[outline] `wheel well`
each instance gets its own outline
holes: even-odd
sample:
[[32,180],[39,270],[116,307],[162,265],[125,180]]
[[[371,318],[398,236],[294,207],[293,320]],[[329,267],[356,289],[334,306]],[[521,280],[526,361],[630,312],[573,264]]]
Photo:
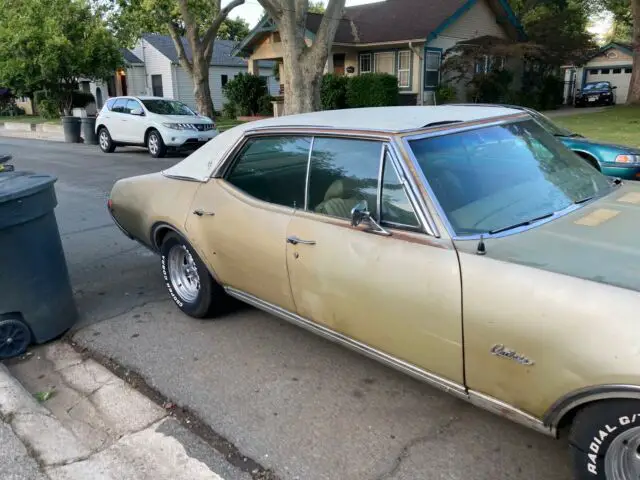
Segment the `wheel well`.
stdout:
[[575,151],[576,154],[587,161],[598,170],[601,171],[600,166],[597,160],[591,155],[587,153],[579,151]]
[[146,146],[148,138],[148,137],[152,130],[153,131],[157,131],[157,129],[153,127],[149,127],[145,132],[144,139],[144,143]]
[[108,130],[104,124],[99,124],[96,129],[97,133],[98,132],[102,129],[104,128]]
[[153,237],[153,244],[156,249],[159,250],[163,242],[166,235],[174,230],[168,226],[162,226],[162,225],[155,228],[152,233]]

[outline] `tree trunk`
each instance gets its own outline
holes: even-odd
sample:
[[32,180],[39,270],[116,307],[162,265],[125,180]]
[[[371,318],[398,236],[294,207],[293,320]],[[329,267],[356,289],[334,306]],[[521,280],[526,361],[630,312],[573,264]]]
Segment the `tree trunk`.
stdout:
[[214,119],[214,109],[209,82],[209,61],[195,61],[193,64],[193,73],[194,95],[197,109],[199,114]]
[[640,0],[630,0],[633,19],[633,70],[628,93],[627,102],[628,105],[640,105]]
[[[284,110],[285,115],[295,114],[315,111],[320,109],[320,88],[322,76],[322,71],[319,72],[309,67],[307,58],[297,61],[297,66],[294,68],[285,69]],[[289,65],[295,65],[296,63],[289,62]]]

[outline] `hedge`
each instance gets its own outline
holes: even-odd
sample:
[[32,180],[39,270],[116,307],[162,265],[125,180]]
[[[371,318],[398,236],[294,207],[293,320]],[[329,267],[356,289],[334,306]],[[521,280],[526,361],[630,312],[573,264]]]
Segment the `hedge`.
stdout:
[[393,106],[398,105],[398,99],[399,91],[397,78],[393,75],[382,73],[368,73],[349,78],[346,91],[346,100],[347,106],[351,108],[370,107]]
[[327,74],[323,76],[321,87],[321,104],[323,110],[343,109],[347,107],[347,86],[349,81],[349,77],[332,74]]

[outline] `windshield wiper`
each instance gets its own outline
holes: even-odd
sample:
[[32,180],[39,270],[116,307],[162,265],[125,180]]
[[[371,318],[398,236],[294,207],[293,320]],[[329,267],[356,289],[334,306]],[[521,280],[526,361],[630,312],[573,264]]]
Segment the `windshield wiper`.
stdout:
[[589,196],[582,199],[575,201],[574,204],[577,205],[585,203],[593,199],[595,197],[593,196]]
[[538,221],[552,217],[553,217],[554,213],[547,213],[549,214],[542,215],[526,221],[521,222],[511,225],[497,229],[489,231],[489,234],[494,234],[503,232],[524,226],[530,225]]

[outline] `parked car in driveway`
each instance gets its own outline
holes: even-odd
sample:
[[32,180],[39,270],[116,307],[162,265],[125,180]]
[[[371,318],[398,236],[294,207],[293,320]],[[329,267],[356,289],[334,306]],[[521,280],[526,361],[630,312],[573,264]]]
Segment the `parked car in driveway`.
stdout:
[[616,86],[612,86],[610,82],[606,81],[600,81],[598,82],[586,83],[581,89],[576,90],[575,100],[574,102],[576,107],[594,106],[601,105],[615,105],[615,94]]
[[614,144],[587,139],[578,133],[572,132],[556,124],[546,116],[539,112],[525,107],[505,105],[487,105],[482,106],[518,109],[529,113],[538,123],[579,156],[583,158],[594,167],[606,175],[631,180],[640,180],[640,148]]
[[220,134],[200,150],[163,172],[120,180],[114,185],[107,207],[123,232],[161,255],[161,272],[171,297],[181,311],[196,318],[224,314],[232,296],[382,362],[474,404],[554,437],[567,427],[574,471],[577,479],[632,480],[640,476],[640,372],[639,365],[640,255],[640,185],[606,177],[576,156],[525,111],[500,107],[445,106],[437,107],[400,107],[319,112],[247,123]]
[[96,120],[96,131],[100,148],[104,153],[112,153],[117,146],[146,146],[153,157],[164,157],[169,150],[195,150],[219,134],[212,119],[199,115],[184,104],[175,100],[156,97],[112,97],[105,103]]

